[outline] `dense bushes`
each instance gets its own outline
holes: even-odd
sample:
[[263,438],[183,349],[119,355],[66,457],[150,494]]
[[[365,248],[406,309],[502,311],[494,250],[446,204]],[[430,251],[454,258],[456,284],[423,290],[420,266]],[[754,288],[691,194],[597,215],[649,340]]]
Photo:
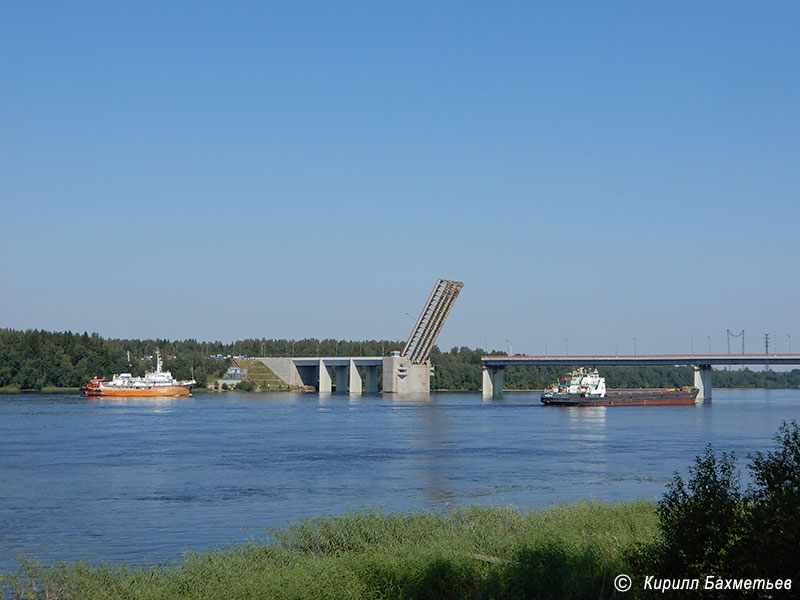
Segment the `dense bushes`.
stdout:
[[[792,579],[800,575],[800,428],[796,422],[783,424],[776,436],[776,449],[772,452],[751,454],[749,468],[752,473],[752,482],[745,491],[741,490],[740,479],[733,455],[724,453],[718,459],[710,445],[703,456],[697,458],[687,483],[677,474],[658,508],[661,536],[657,542],[642,546],[632,553],[632,559],[642,577],[650,575],[660,578],[703,578],[710,575],[733,579]],[[776,594],[770,591],[750,592],[753,597],[766,597]],[[696,596],[697,590],[685,590],[686,597]],[[716,591],[703,591],[710,598]],[[722,589],[717,597],[727,597]],[[673,590],[675,597],[681,592]]]

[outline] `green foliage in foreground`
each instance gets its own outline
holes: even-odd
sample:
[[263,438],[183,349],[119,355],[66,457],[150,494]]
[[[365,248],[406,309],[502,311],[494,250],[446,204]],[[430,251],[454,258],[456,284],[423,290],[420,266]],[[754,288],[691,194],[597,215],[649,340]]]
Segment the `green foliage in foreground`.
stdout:
[[[794,586],[799,585],[800,565],[800,426],[794,422],[783,424],[775,438],[776,447],[773,452],[749,455],[753,484],[745,491],[741,491],[739,474],[733,454],[724,453],[718,458],[710,445],[703,456],[697,457],[687,482],[676,475],[658,508],[661,536],[654,542],[639,546],[631,555],[636,571],[659,578],[702,578],[709,575],[732,579],[794,579]],[[776,594],[775,590],[745,593],[737,592],[738,597],[769,598]],[[671,590],[671,597],[697,597],[698,590]],[[729,591],[703,590],[703,597],[729,598]]]
[[511,508],[465,507],[444,515],[424,512],[400,514],[362,512],[334,518],[322,518],[296,523],[287,529],[272,531],[272,544],[250,543],[230,550],[188,555],[178,565],[132,568],[122,565],[104,564],[94,567],[79,562],[45,567],[26,562],[17,573],[3,575],[4,583],[11,586],[18,598],[79,599],[169,599],[410,598],[452,599],[487,598],[614,598],[613,578],[628,568],[623,550],[638,541],[651,541],[658,531],[655,505],[645,502],[617,504],[584,502],[543,511],[523,512]]

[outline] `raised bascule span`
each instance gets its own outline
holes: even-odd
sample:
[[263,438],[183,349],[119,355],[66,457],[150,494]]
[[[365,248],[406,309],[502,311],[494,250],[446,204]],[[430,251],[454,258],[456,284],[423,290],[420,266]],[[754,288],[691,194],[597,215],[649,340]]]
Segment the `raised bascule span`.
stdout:
[[311,386],[323,393],[337,392],[362,393],[362,387],[368,393],[378,393],[378,368],[383,367],[383,392],[407,394],[427,394],[430,390],[431,365],[429,357],[438,336],[463,286],[461,282],[438,279],[424,306],[402,351],[387,357],[266,357],[256,358],[269,368],[279,379],[292,388]]
[[428,393],[430,389],[431,364],[429,360],[430,353],[455,301],[463,287],[463,282],[438,279],[431,292],[402,351],[384,359],[383,366],[383,391],[393,393]]
[[418,365],[425,363],[428,359],[434,344],[463,286],[462,282],[438,279],[401,353],[402,357],[407,357],[411,364]]

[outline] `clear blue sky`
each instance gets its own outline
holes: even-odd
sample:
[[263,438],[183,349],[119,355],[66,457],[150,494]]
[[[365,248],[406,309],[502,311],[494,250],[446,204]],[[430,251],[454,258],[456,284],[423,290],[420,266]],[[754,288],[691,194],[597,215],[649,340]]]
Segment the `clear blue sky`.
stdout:
[[436,277],[459,279],[466,284],[439,339],[440,346],[483,346],[529,353],[556,352],[596,352],[633,352],[672,352],[708,350],[725,351],[725,329],[746,330],[749,351],[763,350],[762,333],[778,335],[778,349],[800,351],[800,5],[795,2],[401,2],[248,3],[190,2],[5,3],[0,10],[0,270],[0,327],[99,332],[102,336],[218,339],[229,341],[246,337],[406,338]]

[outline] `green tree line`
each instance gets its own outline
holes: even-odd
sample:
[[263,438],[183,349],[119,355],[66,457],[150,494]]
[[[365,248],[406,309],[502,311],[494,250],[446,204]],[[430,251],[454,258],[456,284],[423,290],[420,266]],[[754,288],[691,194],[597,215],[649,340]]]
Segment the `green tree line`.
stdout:
[[[229,343],[214,341],[151,339],[106,339],[95,333],[51,332],[36,330],[22,331],[0,328],[0,387],[36,390],[49,387],[78,388],[93,377],[110,377],[113,373],[129,372],[138,377],[154,366],[153,354],[159,348],[166,368],[178,379],[195,378],[200,386],[223,376],[233,356],[384,356],[403,347],[403,341],[389,340],[353,341],[311,338],[299,340],[252,338]],[[431,382],[432,390],[480,390],[482,385],[481,356],[485,354],[502,355],[501,351],[462,347],[443,352],[435,346],[430,357],[435,370]],[[678,387],[693,384],[691,367],[650,366],[646,367],[606,366],[601,370],[610,388]],[[746,370],[714,370],[714,387],[800,388],[800,368],[789,372],[757,371]],[[564,369],[555,367],[508,367],[505,376],[505,389],[542,389],[564,374]]]
[[154,355],[157,349],[161,352],[165,367],[178,379],[196,378],[199,388],[222,376],[231,364],[231,356],[378,356],[403,348],[403,342],[390,340],[352,341],[312,338],[299,340],[247,339],[229,343],[214,341],[151,339],[106,339],[95,333],[51,332],[40,330],[21,331],[0,328],[0,388],[17,388],[25,390],[39,390],[50,387],[67,388],[80,387],[94,377],[109,377],[115,373],[130,372],[136,377],[155,367]]

